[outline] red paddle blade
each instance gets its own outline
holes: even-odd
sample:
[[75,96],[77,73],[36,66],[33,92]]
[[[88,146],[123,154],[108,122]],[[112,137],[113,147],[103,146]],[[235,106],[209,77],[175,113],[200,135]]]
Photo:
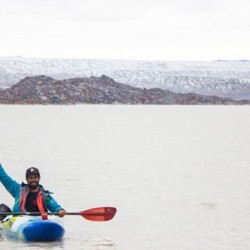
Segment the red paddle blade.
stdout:
[[113,207],[97,207],[99,208],[94,208],[83,211],[80,212],[80,216],[81,214],[85,219],[93,221],[108,221],[112,219],[115,216],[117,209]]

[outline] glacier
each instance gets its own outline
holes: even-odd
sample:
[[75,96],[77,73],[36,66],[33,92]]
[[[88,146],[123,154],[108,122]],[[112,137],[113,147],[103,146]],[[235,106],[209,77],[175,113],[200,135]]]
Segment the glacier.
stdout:
[[68,58],[37,58],[15,57],[0,57],[0,88],[4,89],[10,87],[24,78],[28,76],[46,75],[59,80],[78,77],[85,77],[106,75],[118,82],[141,88],[159,88],[179,93],[193,93],[231,98],[237,100],[246,99],[250,99],[250,61],[246,60],[230,61],[221,60],[209,61],[140,61],[118,60],[102,60],[94,59]]

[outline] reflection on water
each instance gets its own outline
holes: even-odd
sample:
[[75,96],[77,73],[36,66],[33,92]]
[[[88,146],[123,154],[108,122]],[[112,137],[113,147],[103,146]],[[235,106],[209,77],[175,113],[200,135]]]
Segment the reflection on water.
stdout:
[[85,245],[87,246],[91,246],[98,249],[103,249],[113,247],[115,246],[114,242],[110,240],[106,239],[98,240],[88,239],[86,240],[85,241]]
[[16,240],[0,237],[1,245],[1,249],[30,249],[34,250],[39,249],[66,249],[75,249],[75,247],[77,247],[76,249],[114,249],[115,245],[113,241],[106,239],[97,239],[95,240],[90,238],[85,240],[81,239],[77,242],[72,243],[69,239],[67,240],[63,240],[59,242],[24,242]]

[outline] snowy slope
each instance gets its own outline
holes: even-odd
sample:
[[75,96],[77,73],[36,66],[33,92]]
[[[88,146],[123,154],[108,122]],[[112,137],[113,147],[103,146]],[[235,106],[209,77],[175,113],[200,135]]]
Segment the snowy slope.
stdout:
[[200,62],[184,62],[162,61],[136,61],[102,60],[68,59],[49,59],[33,58],[11,57],[0,58],[0,87],[5,88],[11,86],[27,76],[45,75],[50,76],[56,79],[63,79],[77,77],[83,77],[107,75],[119,82],[138,87],[148,88],[157,87],[177,92],[185,93],[190,92],[209,95],[215,95],[223,97],[228,97],[236,99],[250,99],[250,61],[222,61]]

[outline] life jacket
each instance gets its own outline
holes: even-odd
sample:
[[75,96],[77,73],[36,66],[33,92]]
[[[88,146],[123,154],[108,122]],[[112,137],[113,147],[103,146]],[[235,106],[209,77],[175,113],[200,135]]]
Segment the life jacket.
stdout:
[[[27,197],[30,191],[29,187],[27,185],[26,189],[22,188],[21,187],[20,194],[20,208],[21,212],[25,213],[25,206]],[[41,213],[45,213],[47,210],[45,208],[43,200],[43,194],[41,189],[40,189],[37,196],[37,204],[38,208]]]

